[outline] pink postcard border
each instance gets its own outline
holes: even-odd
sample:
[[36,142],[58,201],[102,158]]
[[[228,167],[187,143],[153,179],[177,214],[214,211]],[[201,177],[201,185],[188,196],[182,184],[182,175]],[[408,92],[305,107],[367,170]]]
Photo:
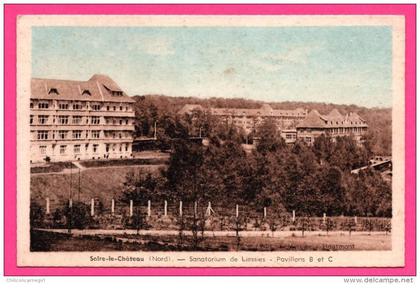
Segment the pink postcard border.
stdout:
[[[212,275],[216,276],[229,275],[296,275],[306,276],[313,275],[336,276],[395,276],[399,275],[411,276],[416,275],[416,217],[415,169],[416,165],[415,152],[415,120],[416,70],[415,66],[416,58],[416,4],[288,4],[271,4],[267,5],[247,4],[178,4],[123,5],[115,4],[4,4],[4,55],[5,61],[4,74],[4,146],[4,175],[5,179],[4,192],[4,272],[5,276],[45,276],[84,275],[100,276],[157,275],[161,276],[178,275]],[[18,15],[36,15],[38,14],[76,14],[93,15],[97,14],[182,15],[400,15],[405,16],[406,42],[405,54],[406,62],[405,68],[406,144],[406,169],[405,220],[406,224],[405,267],[389,268],[358,268],[354,267],[336,268],[154,268],[64,267],[17,267],[16,222],[16,64],[16,21]]]

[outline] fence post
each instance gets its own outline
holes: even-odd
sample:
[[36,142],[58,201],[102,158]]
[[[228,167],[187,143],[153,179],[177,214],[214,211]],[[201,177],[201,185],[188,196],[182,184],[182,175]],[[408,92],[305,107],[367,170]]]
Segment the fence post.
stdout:
[[129,216],[132,217],[133,215],[133,200],[130,200],[129,211]]
[[325,225],[326,221],[326,213],[323,213],[323,222]]
[[93,197],[91,200],[91,216],[94,216],[95,212],[94,214],[94,207],[95,205]]
[[46,214],[50,214],[50,201],[48,197],[46,199]]
[[236,218],[240,217],[239,216],[239,206],[240,205],[236,204]]
[[195,201],[194,204],[194,216],[197,216],[197,201]]
[[167,216],[167,202],[165,199],[164,204],[164,216]]
[[151,215],[151,202],[152,201],[148,200],[148,211],[147,211],[148,213],[148,217],[152,216]]
[[354,221],[356,225],[357,223],[357,216],[354,216]]
[[69,199],[69,208],[72,208],[73,203],[72,200],[73,199]]
[[292,213],[292,222],[295,222],[295,216],[296,218],[295,214],[295,210],[293,210]]
[[263,216],[264,214],[264,219],[265,219],[267,215],[267,211],[265,206],[264,208],[264,212]]
[[180,201],[179,206],[179,214],[181,217],[183,213],[182,210],[182,201]]
[[211,202],[208,202],[207,215],[210,216],[211,216],[212,207],[211,206]]
[[115,202],[113,198],[111,201],[111,214],[114,215],[115,209]]

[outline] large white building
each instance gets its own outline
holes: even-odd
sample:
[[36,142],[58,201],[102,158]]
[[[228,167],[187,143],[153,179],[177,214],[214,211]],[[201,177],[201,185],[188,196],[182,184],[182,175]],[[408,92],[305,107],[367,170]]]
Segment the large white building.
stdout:
[[[277,125],[279,130],[289,129],[294,128],[297,124],[305,119],[307,115],[307,111],[301,108],[299,108],[292,110],[281,110],[273,109],[269,104],[263,104],[260,108],[256,109],[225,108],[209,108],[211,115],[219,118],[221,122],[226,122],[244,130],[247,135],[254,130],[266,119],[272,119]],[[195,110],[199,110],[203,111],[205,110],[201,105],[187,104],[177,113],[182,114],[186,113],[190,114]]]
[[30,142],[31,162],[80,160],[89,159],[104,159],[127,158],[132,157],[132,146],[134,126],[134,110],[133,106],[134,100],[125,94],[121,89],[112,79],[105,75],[94,75],[87,81],[78,81],[47,79],[32,79],[31,84],[30,109]]

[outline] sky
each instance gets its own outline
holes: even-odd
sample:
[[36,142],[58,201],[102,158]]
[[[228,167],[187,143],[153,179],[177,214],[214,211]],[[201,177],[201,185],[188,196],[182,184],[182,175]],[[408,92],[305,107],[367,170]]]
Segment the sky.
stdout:
[[245,98],[266,101],[295,101],[352,104],[369,107],[392,107],[392,32],[390,27],[374,27],[370,26],[336,27],[36,27],[32,28],[32,77],[77,80],[88,80],[94,73],[107,74],[129,95],[161,94],[175,96]]

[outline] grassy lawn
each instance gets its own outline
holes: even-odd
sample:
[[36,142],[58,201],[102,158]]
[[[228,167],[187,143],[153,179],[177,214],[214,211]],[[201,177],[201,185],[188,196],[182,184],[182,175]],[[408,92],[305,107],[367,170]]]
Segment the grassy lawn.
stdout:
[[47,173],[60,172],[65,169],[76,168],[78,168],[70,162],[55,162],[53,163],[46,163],[45,165],[41,166],[34,166],[30,168],[31,173]]
[[[201,241],[195,249],[192,245],[193,241],[191,236],[184,236],[182,244],[180,244],[178,236],[153,236],[149,235],[143,236],[130,235],[116,236],[103,235],[93,236],[80,236],[76,237],[61,233],[43,232],[37,231],[31,233],[31,251],[38,251],[147,251],[235,251],[237,248],[237,241],[236,237],[208,237]],[[330,235],[298,237],[273,238],[269,237],[242,237],[240,240],[240,250],[249,251],[328,251],[361,250],[391,250],[391,235],[371,235],[366,234],[362,235]]]
[[[92,198],[99,198],[108,209],[111,203],[111,199],[116,197],[120,193],[127,174],[133,172],[135,173],[140,171],[145,172],[159,172],[161,165],[141,165],[129,167],[90,168],[80,172],[80,183],[81,187],[80,194],[80,200],[88,204]],[[45,205],[45,198],[50,198],[51,204],[51,211],[54,212],[60,204],[68,200],[70,189],[76,197],[78,190],[79,178],[79,174],[76,170],[73,175],[67,174],[32,175],[30,184],[31,192],[31,199],[37,202],[41,205]]]
[[149,158],[147,159],[126,159],[104,160],[90,160],[82,161],[79,163],[83,166],[88,168],[93,167],[101,167],[120,166],[124,166],[145,165],[157,165],[164,164],[168,160],[165,158]]

